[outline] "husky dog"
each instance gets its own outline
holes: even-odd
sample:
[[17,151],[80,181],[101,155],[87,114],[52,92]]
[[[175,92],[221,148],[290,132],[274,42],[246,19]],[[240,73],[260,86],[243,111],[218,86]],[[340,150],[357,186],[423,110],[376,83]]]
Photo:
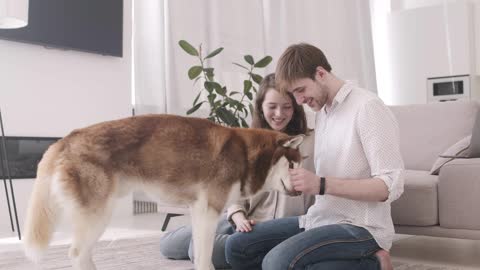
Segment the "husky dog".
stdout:
[[91,270],[96,269],[92,259],[92,248],[104,231],[112,212],[116,198],[136,190],[143,190],[156,198],[174,203],[189,205],[193,227],[195,266],[198,270],[214,269],[211,260],[215,229],[220,214],[227,203],[268,190],[276,190],[294,194],[288,172],[288,167],[298,167],[302,159],[298,147],[303,140],[303,136],[289,136],[279,132],[260,129],[230,128],[218,125],[204,119],[165,115],[147,115],[106,122],[76,130],[54,144],[47,150],[38,166],[37,176],[29,204],[25,227],[24,245],[27,256],[36,262],[47,248],[61,214],[71,221],[73,228],[73,240],[69,252],[75,270]]

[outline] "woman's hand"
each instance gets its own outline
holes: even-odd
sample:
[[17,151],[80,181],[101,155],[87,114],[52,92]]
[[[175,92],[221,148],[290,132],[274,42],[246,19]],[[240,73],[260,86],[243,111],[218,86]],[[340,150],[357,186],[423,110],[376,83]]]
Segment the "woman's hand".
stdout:
[[255,225],[255,221],[253,220],[248,220],[243,212],[238,212],[232,215],[232,219],[236,226],[236,231],[239,232],[248,232],[252,231],[252,226]]

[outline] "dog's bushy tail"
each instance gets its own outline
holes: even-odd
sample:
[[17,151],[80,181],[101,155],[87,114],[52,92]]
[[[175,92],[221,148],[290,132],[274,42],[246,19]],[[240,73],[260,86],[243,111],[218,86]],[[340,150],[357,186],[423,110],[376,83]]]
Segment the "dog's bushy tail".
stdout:
[[55,224],[57,220],[59,208],[54,204],[51,189],[51,185],[53,178],[55,157],[58,153],[58,143],[51,146],[47,151],[38,166],[37,175],[29,202],[24,229],[23,245],[26,256],[32,261],[37,262],[42,258],[49,244],[55,229]]

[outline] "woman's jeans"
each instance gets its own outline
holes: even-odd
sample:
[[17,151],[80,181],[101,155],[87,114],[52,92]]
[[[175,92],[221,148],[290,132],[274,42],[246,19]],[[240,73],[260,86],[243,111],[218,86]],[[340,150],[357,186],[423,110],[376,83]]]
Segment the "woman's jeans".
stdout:
[[[194,259],[193,254],[192,226],[183,226],[174,231],[165,234],[160,241],[160,250],[163,255],[169,258],[181,260],[184,259],[190,259],[193,263]],[[212,258],[212,262],[216,269],[231,269],[225,258],[225,242],[230,235],[234,233],[234,229],[225,217],[218,224],[216,232]]]
[[337,224],[318,227],[306,231],[299,228],[298,217],[287,217],[256,224],[251,233],[235,233],[228,238],[226,244],[226,257],[233,269],[238,270],[244,269],[249,270],[259,269],[268,270],[306,269],[311,270],[361,270],[380,270],[380,264],[375,255],[380,248],[369,232],[363,228],[348,224]]

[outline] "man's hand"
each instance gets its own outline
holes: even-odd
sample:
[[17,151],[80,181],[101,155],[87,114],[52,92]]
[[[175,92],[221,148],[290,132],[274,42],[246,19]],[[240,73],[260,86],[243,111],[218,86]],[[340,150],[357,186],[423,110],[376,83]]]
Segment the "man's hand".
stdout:
[[320,177],[309,171],[303,168],[296,168],[294,169],[289,169],[290,176],[290,180],[295,190],[302,192],[306,194],[315,195],[319,193],[320,185]]
[[255,225],[255,221],[253,220],[248,220],[245,216],[243,212],[238,212],[232,215],[232,219],[234,222],[236,226],[236,231],[239,232],[248,232],[252,231],[252,226]]

